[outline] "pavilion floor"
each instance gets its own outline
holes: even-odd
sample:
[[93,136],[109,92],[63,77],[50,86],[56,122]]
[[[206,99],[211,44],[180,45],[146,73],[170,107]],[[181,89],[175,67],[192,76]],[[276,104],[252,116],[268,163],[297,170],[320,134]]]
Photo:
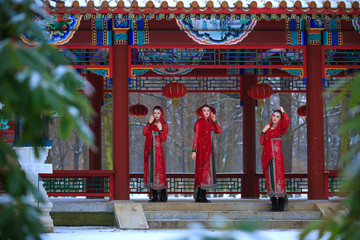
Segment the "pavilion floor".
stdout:
[[211,203],[196,203],[191,199],[183,199],[179,200],[170,198],[167,203],[148,203],[146,198],[126,201],[109,201],[107,199],[65,198],[50,198],[53,207],[50,213],[55,226],[116,226],[114,204],[131,203],[140,204],[148,225],[150,229],[172,229],[203,228],[216,229],[228,226],[240,226],[251,223],[258,228],[263,229],[301,229],[312,222],[321,219],[330,210],[334,208],[341,199],[323,200],[310,200],[304,199],[294,200],[290,200],[284,212],[274,212],[268,211],[271,207],[269,199],[211,199]]

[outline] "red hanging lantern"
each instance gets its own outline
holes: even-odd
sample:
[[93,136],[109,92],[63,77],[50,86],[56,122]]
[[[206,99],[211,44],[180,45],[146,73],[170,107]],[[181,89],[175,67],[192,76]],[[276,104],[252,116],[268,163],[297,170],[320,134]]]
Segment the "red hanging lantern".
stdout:
[[273,89],[268,84],[262,83],[257,83],[252,85],[248,88],[247,92],[250,97],[257,100],[258,99],[262,99],[270,97],[273,93]]
[[306,119],[306,105],[302,105],[304,106],[300,106],[297,110],[298,115],[302,117],[305,117]]
[[174,107],[175,106],[177,106],[177,102],[178,98],[184,97],[186,95],[187,91],[187,89],[185,85],[174,81],[164,86],[163,90],[162,88],[162,93],[165,97],[170,98],[172,99]]
[[148,108],[146,106],[139,103],[138,103],[134,105],[132,105],[129,109],[129,111],[131,115],[136,117],[137,118],[143,117],[147,115],[148,111]]

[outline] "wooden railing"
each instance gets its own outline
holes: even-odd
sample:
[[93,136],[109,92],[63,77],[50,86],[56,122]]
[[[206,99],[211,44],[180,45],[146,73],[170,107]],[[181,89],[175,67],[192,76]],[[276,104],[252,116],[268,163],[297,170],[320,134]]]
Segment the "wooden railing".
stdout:
[[[47,191],[49,196],[100,196],[109,197],[111,201],[113,197],[113,181],[114,171],[104,170],[91,171],[85,170],[55,170],[53,174],[39,174],[40,180],[44,181],[44,186]],[[214,191],[209,191],[210,194],[242,194],[241,185],[245,176],[244,174],[222,173],[217,174],[218,186]],[[168,194],[193,194],[193,182],[194,174],[167,174]],[[307,174],[285,174],[287,191],[288,194],[308,194],[308,181]],[[341,194],[338,189],[340,180],[338,176],[340,171],[324,171],[326,196],[327,197]],[[148,194],[148,190],[143,187],[143,173],[137,173],[135,174],[130,174],[130,185],[129,194]],[[257,196],[261,194],[266,194],[266,184],[263,174],[256,174]]]
[[47,192],[48,196],[78,196],[97,197],[101,196],[104,197],[108,197],[111,201],[113,198],[113,181],[114,171],[108,170],[56,170],[51,174],[39,174],[39,180],[44,182],[43,186]]

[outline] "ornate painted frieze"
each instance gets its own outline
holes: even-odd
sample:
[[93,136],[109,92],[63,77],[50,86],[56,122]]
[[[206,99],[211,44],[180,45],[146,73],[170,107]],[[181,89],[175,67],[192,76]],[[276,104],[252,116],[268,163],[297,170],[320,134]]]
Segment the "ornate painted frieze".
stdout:
[[127,20],[126,18],[118,16],[119,15],[114,15],[113,18],[113,44],[116,45],[128,44],[128,30],[131,29],[132,21],[133,20]]
[[153,69],[151,68],[131,68],[131,77],[139,76],[146,73],[147,72]]
[[328,45],[330,46],[334,46],[343,45],[343,36],[341,31],[323,31],[322,34],[322,44],[326,46]]
[[334,76],[338,74],[347,70],[346,68],[330,69],[332,68],[325,68],[325,77],[329,77]]
[[140,19],[136,19],[132,20],[132,28],[133,29],[129,30],[129,45],[147,45],[149,42],[148,26],[148,22],[146,19],[142,18]]
[[113,24],[112,17],[113,16],[109,16],[100,14],[97,14],[92,16],[92,45],[96,45],[100,46],[105,45],[112,45],[113,41],[112,22]]
[[304,77],[304,70],[301,68],[282,68],[280,69],[294,76],[300,77]]
[[192,71],[194,69],[192,68],[155,68],[153,69],[152,69],[155,73],[163,75],[181,75],[186,74]]
[[322,41],[322,36],[321,31],[308,31],[307,34],[307,45],[321,45]]
[[188,19],[175,19],[180,29],[185,31],[186,34],[197,43],[207,45],[229,45],[236,44],[244,40],[253,29],[257,22],[255,19],[228,19],[201,19],[192,18]]
[[287,45],[291,45],[295,46],[302,45],[306,45],[306,31],[287,31]]
[[[67,43],[71,40],[78,29],[82,18],[82,14],[75,17],[75,15],[67,15],[66,17],[62,16],[63,17],[54,17],[50,16],[45,18],[39,16],[35,16],[34,19],[35,23],[43,30],[45,37],[48,43],[55,45],[62,45]],[[25,33],[20,36],[20,37],[24,42],[30,45],[36,45],[39,43],[39,39],[35,38]]]
[[352,22],[353,26],[356,32],[357,30],[360,34],[360,20],[358,19],[353,19]]

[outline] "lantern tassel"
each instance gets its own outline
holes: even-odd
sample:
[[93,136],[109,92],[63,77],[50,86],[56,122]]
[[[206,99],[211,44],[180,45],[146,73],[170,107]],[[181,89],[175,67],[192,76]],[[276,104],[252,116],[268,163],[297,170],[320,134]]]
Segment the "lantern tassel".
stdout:
[[178,105],[178,98],[172,98],[172,102],[173,106],[177,107]]
[[264,107],[264,99],[257,99],[258,105],[258,107]]

